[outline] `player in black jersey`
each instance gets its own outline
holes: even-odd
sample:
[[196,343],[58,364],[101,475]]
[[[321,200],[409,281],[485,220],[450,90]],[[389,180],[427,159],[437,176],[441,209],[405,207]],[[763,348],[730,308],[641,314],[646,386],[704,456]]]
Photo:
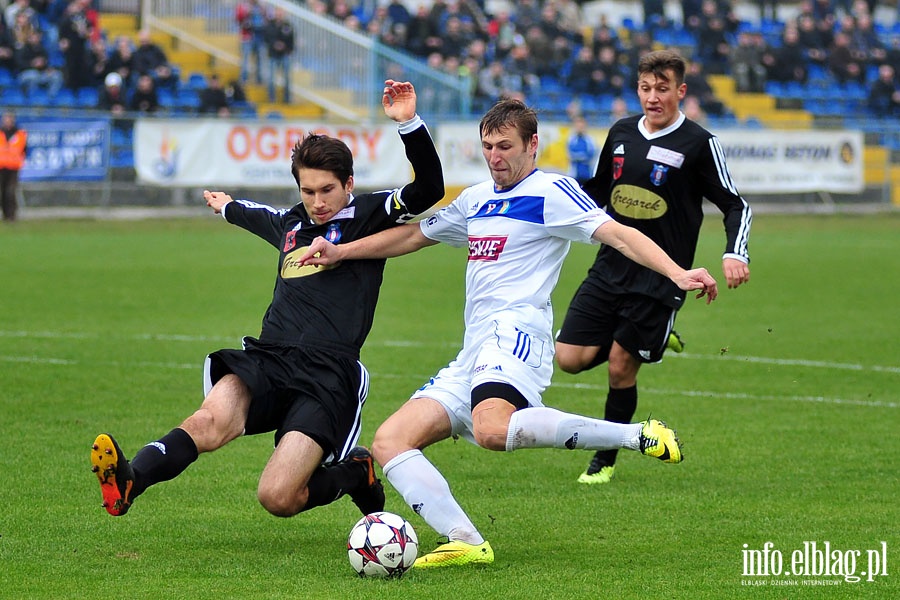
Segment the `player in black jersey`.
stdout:
[[288,517],[349,494],[363,514],[380,511],[384,505],[384,492],[368,449],[355,445],[360,435],[361,413],[368,389],[368,372],[359,360],[360,349],[371,327],[385,264],[384,260],[348,261],[332,268],[300,267],[296,260],[315,237],[348,241],[402,224],[436,204],[444,195],[442,168],[434,143],[423,121],[416,114],[416,92],[411,83],[386,80],[382,102],[386,116],[399,124],[399,132],[416,178],[401,188],[353,196],[353,159],[350,149],[339,139],[311,133],[293,147],[291,170],[300,190],[300,202],[286,210],[233,199],[222,192],[203,192],[208,205],[230,222],[265,239],[280,251],[274,296],[263,318],[260,338],[244,337],[242,350],[221,350],[208,355],[204,374],[206,396],[200,408],[164,437],[141,448],[130,463],[110,434],[98,435],[91,450],[92,467],[100,482],[104,508],[113,516],[125,515],[135,498],[150,486],[179,475],[202,453],[216,450],[237,437],[274,431],[275,449],[259,479],[258,500],[272,515]]
[[[686,119],[678,107],[686,92],[684,59],[675,52],[664,50],[645,54],[639,63],[637,91],[644,113],[619,120],[611,127],[601,153],[595,174],[583,188],[617,220],[638,229],[653,240],[684,269],[692,266],[703,216],[702,201],[706,197],[722,211],[727,241],[723,258],[723,271],[729,288],[736,288],[749,280],[748,240],[752,210],[739,194],[729,174],[718,139],[695,122]],[[607,245],[602,247],[571,303],[556,341],[557,361],[562,371],[577,373],[607,362],[609,387],[604,419],[629,424],[637,408],[637,374],[642,364],[661,361],[678,310],[684,304],[685,294],[662,276],[634,262]],[[616,450],[596,452],[580,483],[608,483],[614,472]]]

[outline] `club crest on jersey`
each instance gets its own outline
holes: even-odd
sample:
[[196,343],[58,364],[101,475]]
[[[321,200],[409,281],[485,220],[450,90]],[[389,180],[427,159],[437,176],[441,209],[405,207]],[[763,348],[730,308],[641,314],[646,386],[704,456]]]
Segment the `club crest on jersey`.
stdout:
[[650,177],[651,183],[655,186],[659,186],[666,182],[669,167],[658,164],[654,164],[653,168],[651,172]]
[[285,243],[283,248],[283,252],[289,252],[295,247],[296,243],[296,231],[294,230],[288,232],[285,239]]
[[497,261],[501,255],[507,241],[507,236],[470,236],[468,240],[469,250],[468,260],[473,261]]
[[338,243],[342,236],[342,234],[339,223],[329,223],[326,233],[323,237],[330,242],[334,244]]
[[612,175],[614,180],[617,180],[621,177],[624,165],[624,156],[613,156],[613,171]]

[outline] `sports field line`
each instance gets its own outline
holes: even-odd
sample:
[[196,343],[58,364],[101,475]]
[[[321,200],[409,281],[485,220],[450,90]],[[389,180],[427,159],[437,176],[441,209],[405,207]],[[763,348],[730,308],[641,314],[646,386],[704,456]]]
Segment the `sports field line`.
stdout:
[[[735,355],[728,353],[720,353],[709,355],[686,353],[677,354],[669,352],[665,357],[680,360],[707,360],[747,362],[780,366],[795,366],[865,372],[869,371],[874,372],[900,374],[900,366],[868,365],[799,359],[791,359]],[[200,342],[215,344],[224,344],[232,348],[240,342],[240,337],[218,336],[196,336],[176,334],[138,334],[122,336],[84,332],[20,331],[0,331],[0,338],[90,339],[110,339],[114,338],[141,341]],[[373,340],[366,342],[366,348],[379,347],[423,348],[428,347],[458,348],[458,343],[425,343],[417,341],[391,340]],[[10,360],[1,357],[0,360]]]
[[[734,400],[769,401],[786,401],[815,403],[833,405],[846,405],[879,408],[900,408],[900,403],[817,396],[779,396],[775,395],[735,393],[695,390],[676,390],[643,387],[643,392],[674,397],[704,397]],[[199,363],[155,362],[145,361],[101,361],[88,363],[84,361],[33,356],[20,356],[0,355],[0,362],[58,366],[83,366],[88,364],[106,367],[135,367],[189,370],[200,370],[203,366]],[[374,379],[401,379],[413,382],[410,387],[410,391],[419,383],[428,379],[428,375],[369,372]],[[588,390],[595,390],[599,393],[606,393],[607,385],[560,382],[558,379],[550,385],[556,388]]]

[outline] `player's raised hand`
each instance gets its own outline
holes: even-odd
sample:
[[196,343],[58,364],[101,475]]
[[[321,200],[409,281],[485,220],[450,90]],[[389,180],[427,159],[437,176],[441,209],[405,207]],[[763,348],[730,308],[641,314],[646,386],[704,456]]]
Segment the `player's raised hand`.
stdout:
[[333,244],[322,237],[316,237],[303,254],[297,259],[300,266],[316,266],[333,265],[342,260],[340,247]]
[[397,82],[389,78],[385,83],[382,101],[385,114],[395,122],[402,123],[411,119],[416,115],[416,93],[413,85],[409,82]]
[[203,195],[207,205],[213,209],[216,214],[220,214],[224,205],[232,201],[232,197],[224,192],[215,192],[204,190]]
[[696,268],[684,272],[675,282],[681,289],[686,291],[699,290],[696,298],[701,298],[706,296],[708,304],[715,300],[718,294],[717,285],[716,281],[705,268]]

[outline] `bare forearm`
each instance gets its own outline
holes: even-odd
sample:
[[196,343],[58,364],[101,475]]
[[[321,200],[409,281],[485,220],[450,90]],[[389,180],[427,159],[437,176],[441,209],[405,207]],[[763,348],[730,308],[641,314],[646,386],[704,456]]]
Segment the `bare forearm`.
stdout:
[[376,234],[359,239],[349,243],[339,245],[341,260],[390,258],[407,254],[414,252],[426,246],[437,243],[423,235],[418,223],[410,223],[385,230]]

